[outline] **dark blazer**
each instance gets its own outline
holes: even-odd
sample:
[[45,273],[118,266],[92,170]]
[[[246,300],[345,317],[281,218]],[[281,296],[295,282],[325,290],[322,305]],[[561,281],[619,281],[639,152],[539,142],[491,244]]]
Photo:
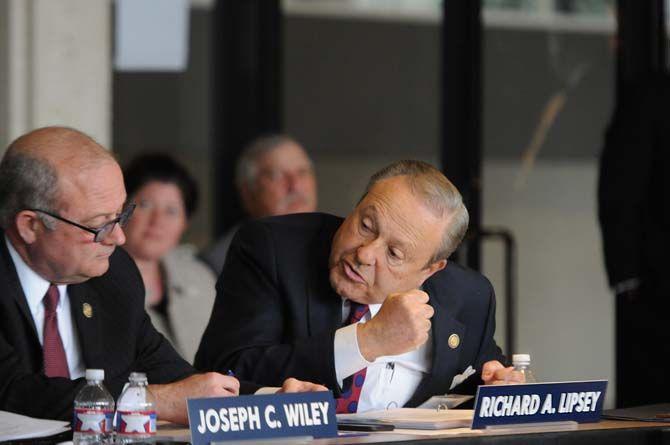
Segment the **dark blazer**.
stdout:
[[670,294],[670,282],[667,278],[668,261],[667,256],[670,249],[670,138],[670,78],[664,77],[630,86],[618,101],[614,116],[607,130],[605,143],[601,157],[598,196],[598,204],[607,273],[611,285],[633,278],[639,278],[648,298],[660,301],[667,299]]
[[[329,282],[328,259],[333,236],[342,222],[342,218],[314,213],[269,218],[251,222],[242,227],[234,239],[221,276],[217,284],[217,296],[211,319],[203,337],[195,362],[196,369],[225,371],[231,368],[240,378],[250,379],[260,384],[276,386],[289,376],[324,384],[339,395],[334,359],[334,332],[342,326],[342,298],[332,290]],[[493,339],[495,324],[495,301],[492,287],[485,277],[450,262],[447,267],[425,282],[424,287],[436,312],[432,320],[433,367],[407,405],[416,406],[432,395],[447,393],[453,377],[472,365],[478,372],[459,387],[458,391],[474,391],[484,361],[503,358]],[[448,339],[453,333],[460,337],[460,345],[454,350],[447,345]]]
[[605,262],[610,286],[635,279],[638,285],[627,289],[615,288],[616,352],[616,387],[617,407],[636,406],[667,402],[670,398],[670,387],[667,383],[665,363],[659,359],[659,351],[665,350],[670,342],[670,332],[667,328],[667,315],[670,310],[670,281],[668,277],[670,242],[670,112],[670,77],[652,78],[626,87],[618,98],[614,115],[608,128],[600,162],[598,197],[599,211]]
[[[132,371],[146,372],[149,383],[168,383],[195,373],[194,369],[178,355],[168,341],[154,329],[144,309],[144,286],[135,264],[124,250],[117,248],[111,257],[109,270],[103,275],[80,284],[67,286],[76,330],[86,367],[105,369],[105,386],[116,399]],[[43,356],[36,329],[33,319],[4,239],[4,232],[0,230],[0,409],[38,417],[71,420],[74,397],[85,383],[85,379],[48,378],[43,373]],[[92,317],[88,318],[83,314],[82,307],[86,302],[92,307]]]

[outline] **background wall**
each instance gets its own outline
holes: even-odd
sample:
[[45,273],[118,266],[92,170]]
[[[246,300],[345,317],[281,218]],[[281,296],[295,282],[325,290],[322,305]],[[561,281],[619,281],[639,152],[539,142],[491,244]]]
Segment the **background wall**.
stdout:
[[50,125],[66,125],[85,131],[107,147],[110,143],[111,111],[111,6],[108,0],[2,0],[0,7],[0,156],[11,140],[34,128]]
[[212,207],[218,204],[211,185],[213,167],[210,158],[212,149],[210,144],[211,106],[209,93],[211,69],[211,20],[209,9],[193,8],[190,15],[189,32],[189,57],[187,70],[181,73],[135,72],[113,72],[113,147],[123,165],[139,153],[160,151],[169,153],[182,162],[197,179],[201,196],[199,209],[194,216],[186,236],[189,241],[202,247],[211,240],[213,218]]

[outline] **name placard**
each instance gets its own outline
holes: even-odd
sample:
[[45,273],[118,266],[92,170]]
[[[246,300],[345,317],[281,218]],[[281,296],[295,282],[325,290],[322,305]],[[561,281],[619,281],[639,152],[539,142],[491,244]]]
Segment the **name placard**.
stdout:
[[192,445],[207,445],[213,441],[301,436],[311,436],[315,438],[337,437],[337,424],[335,412],[335,402],[331,391],[319,392],[212,398],[189,399],[187,403]]
[[599,422],[603,407],[607,384],[606,380],[592,381],[524,384],[516,385],[497,385],[479,386],[476,397],[472,429],[480,429],[493,425],[522,424],[529,423],[563,421],[575,421],[579,423]]

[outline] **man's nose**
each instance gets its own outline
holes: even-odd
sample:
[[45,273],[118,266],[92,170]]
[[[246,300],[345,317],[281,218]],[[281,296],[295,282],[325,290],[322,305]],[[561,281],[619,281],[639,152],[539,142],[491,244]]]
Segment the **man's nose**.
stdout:
[[356,253],[356,257],[357,261],[360,265],[371,266],[376,265],[376,259],[378,247],[378,244],[376,240],[371,241],[363,244],[357,249]]
[[286,186],[289,191],[293,191],[297,189],[298,184],[299,180],[299,176],[295,173],[291,172],[287,172],[286,174],[285,172],[284,178]]
[[121,226],[117,223],[107,237],[103,240],[103,244],[120,246],[124,244],[126,240],[125,234]]

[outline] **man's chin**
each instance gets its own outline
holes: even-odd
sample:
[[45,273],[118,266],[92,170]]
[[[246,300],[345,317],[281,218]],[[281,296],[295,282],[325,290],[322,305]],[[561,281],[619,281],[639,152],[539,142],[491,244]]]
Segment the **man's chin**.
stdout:
[[353,283],[345,277],[340,276],[338,272],[331,272],[331,286],[336,293],[343,298],[362,304],[368,304],[369,297],[368,296],[364,289],[361,289],[362,285],[358,283]]
[[88,275],[89,278],[94,278],[102,275],[106,273],[109,269],[109,256],[104,258],[98,258],[96,262],[95,267],[91,268]]

